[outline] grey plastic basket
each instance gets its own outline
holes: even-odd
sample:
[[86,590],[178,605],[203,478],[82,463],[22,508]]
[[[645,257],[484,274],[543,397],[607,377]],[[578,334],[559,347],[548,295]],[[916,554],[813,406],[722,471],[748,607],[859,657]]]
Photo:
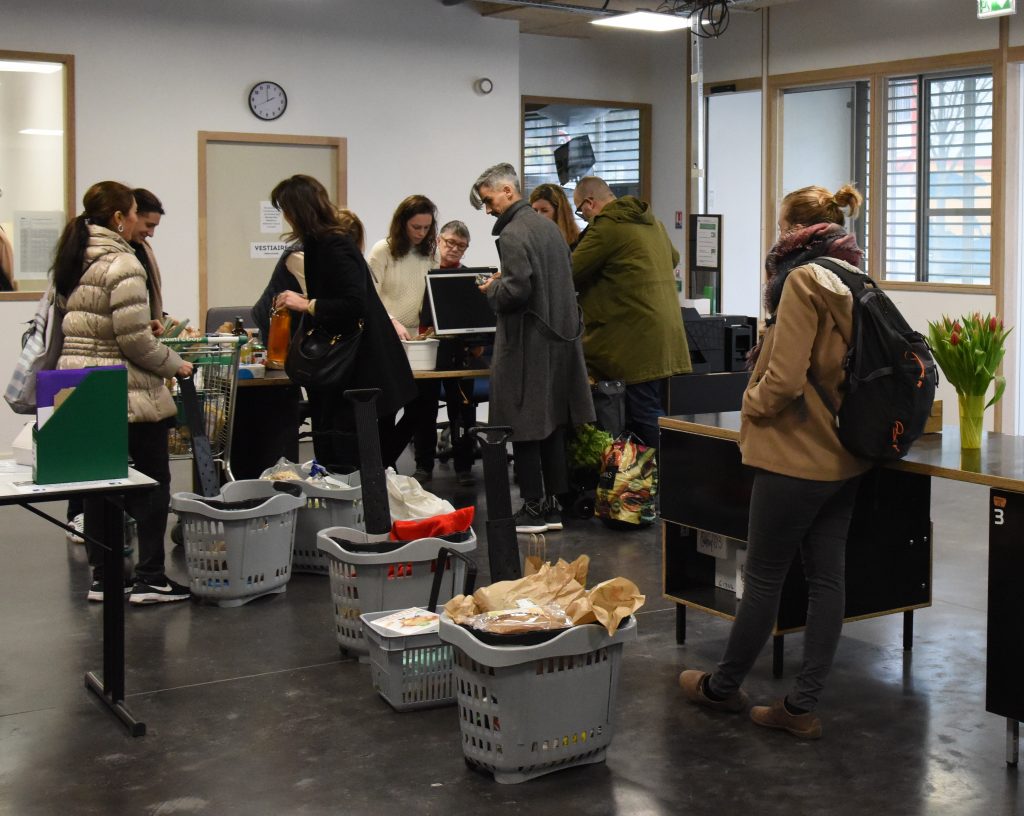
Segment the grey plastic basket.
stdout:
[[182,528],[190,591],[198,598],[215,602],[222,607],[238,606],[263,595],[284,592],[291,573],[291,561],[296,512],[306,502],[303,497],[277,492],[273,483],[259,480],[246,480],[225,485],[220,495],[212,499],[226,502],[265,499],[261,504],[250,509],[226,510],[210,506],[211,499],[188,493],[176,493],[171,500],[171,508],[178,514]]
[[[372,622],[392,614],[393,610],[360,614],[365,640],[368,646],[373,687],[398,712],[455,704],[455,693],[453,649],[450,645],[442,642],[438,632],[407,636],[382,635],[372,627]],[[461,594],[472,594],[477,572],[475,563],[466,555],[445,547],[451,557],[464,561],[465,578]],[[439,594],[444,575],[435,571],[430,597],[424,608],[433,611],[437,608],[436,590]]]
[[[329,559],[331,593],[334,607],[336,634],[339,645],[345,651],[365,659],[369,651],[360,617],[364,613],[399,610],[419,605],[429,596],[438,553],[442,547],[463,553],[473,552],[478,544],[475,533],[470,527],[468,540],[461,542],[451,542],[438,538],[417,539],[388,552],[378,553],[351,551],[336,542],[335,538],[358,546],[388,541],[388,534],[370,534],[352,528],[336,527],[322,530],[317,535],[318,547]],[[459,559],[447,560],[441,568],[450,571],[450,580],[444,580],[438,598],[438,603],[444,603],[456,594],[464,579],[464,566]]]
[[329,559],[317,548],[317,533],[325,528],[342,526],[360,529],[363,523],[362,500],[362,490],[359,473],[355,472],[347,475],[331,474],[331,478],[343,483],[345,487],[327,487],[304,481],[289,481],[302,487],[306,501],[297,514],[293,553],[292,572],[316,574],[327,576],[329,572]]
[[635,617],[628,620],[611,636],[598,624],[576,626],[544,643],[531,646],[488,646],[467,630],[441,615],[439,638],[455,648],[455,670],[463,752],[468,763],[491,772],[498,783],[517,783],[566,768],[603,761],[613,735],[613,722],[623,643],[637,639]]

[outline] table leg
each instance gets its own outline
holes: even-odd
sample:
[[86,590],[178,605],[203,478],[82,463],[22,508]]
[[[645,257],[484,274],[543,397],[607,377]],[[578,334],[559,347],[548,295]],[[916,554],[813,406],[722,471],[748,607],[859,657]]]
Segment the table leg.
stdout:
[[1007,718],[1006,723],[1006,761],[1008,765],[1016,767],[1018,763],[1019,745],[1019,721],[1013,719]]
[[[107,545],[102,552],[104,593],[103,608],[103,663],[102,680],[93,672],[86,672],[85,684],[126,726],[131,736],[137,737],[146,734],[146,725],[135,718],[124,704],[125,689],[124,606],[123,542],[124,538],[123,511],[112,502],[102,498],[86,499],[87,532],[98,531],[97,539]],[[92,524],[90,516],[98,518],[100,524]]]
[[773,638],[773,648],[772,669],[773,677],[780,678],[783,676],[784,666],[784,635],[775,635]]
[[903,613],[903,648],[906,652],[912,650],[913,644],[913,610],[908,610]]
[[676,604],[676,642],[680,645],[684,644],[686,640],[686,606],[683,604]]

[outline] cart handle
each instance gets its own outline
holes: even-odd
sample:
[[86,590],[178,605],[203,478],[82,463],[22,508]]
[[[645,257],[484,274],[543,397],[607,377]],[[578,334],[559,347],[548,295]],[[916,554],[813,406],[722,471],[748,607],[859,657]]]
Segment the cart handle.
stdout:
[[475,562],[465,554],[446,547],[441,547],[438,551],[435,571],[427,610],[434,613],[438,600],[442,581],[449,556],[454,556],[464,561],[466,565],[466,573],[463,590],[463,594],[468,595],[472,593],[474,588],[477,574],[477,567]]

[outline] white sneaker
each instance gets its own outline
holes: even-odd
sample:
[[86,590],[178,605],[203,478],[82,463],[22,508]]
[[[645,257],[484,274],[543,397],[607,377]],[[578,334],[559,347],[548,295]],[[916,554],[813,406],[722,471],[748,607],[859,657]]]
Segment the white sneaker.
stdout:
[[80,534],[84,533],[84,513],[79,513],[66,523],[77,532],[66,531],[66,536],[69,541],[76,544],[84,544],[86,539]]

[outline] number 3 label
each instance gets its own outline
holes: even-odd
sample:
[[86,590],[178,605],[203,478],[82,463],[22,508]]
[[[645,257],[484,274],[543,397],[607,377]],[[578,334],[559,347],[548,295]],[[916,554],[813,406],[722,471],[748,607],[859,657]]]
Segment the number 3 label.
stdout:
[[993,525],[1000,526],[1004,524],[1004,510],[1001,508],[993,508],[994,520]]

